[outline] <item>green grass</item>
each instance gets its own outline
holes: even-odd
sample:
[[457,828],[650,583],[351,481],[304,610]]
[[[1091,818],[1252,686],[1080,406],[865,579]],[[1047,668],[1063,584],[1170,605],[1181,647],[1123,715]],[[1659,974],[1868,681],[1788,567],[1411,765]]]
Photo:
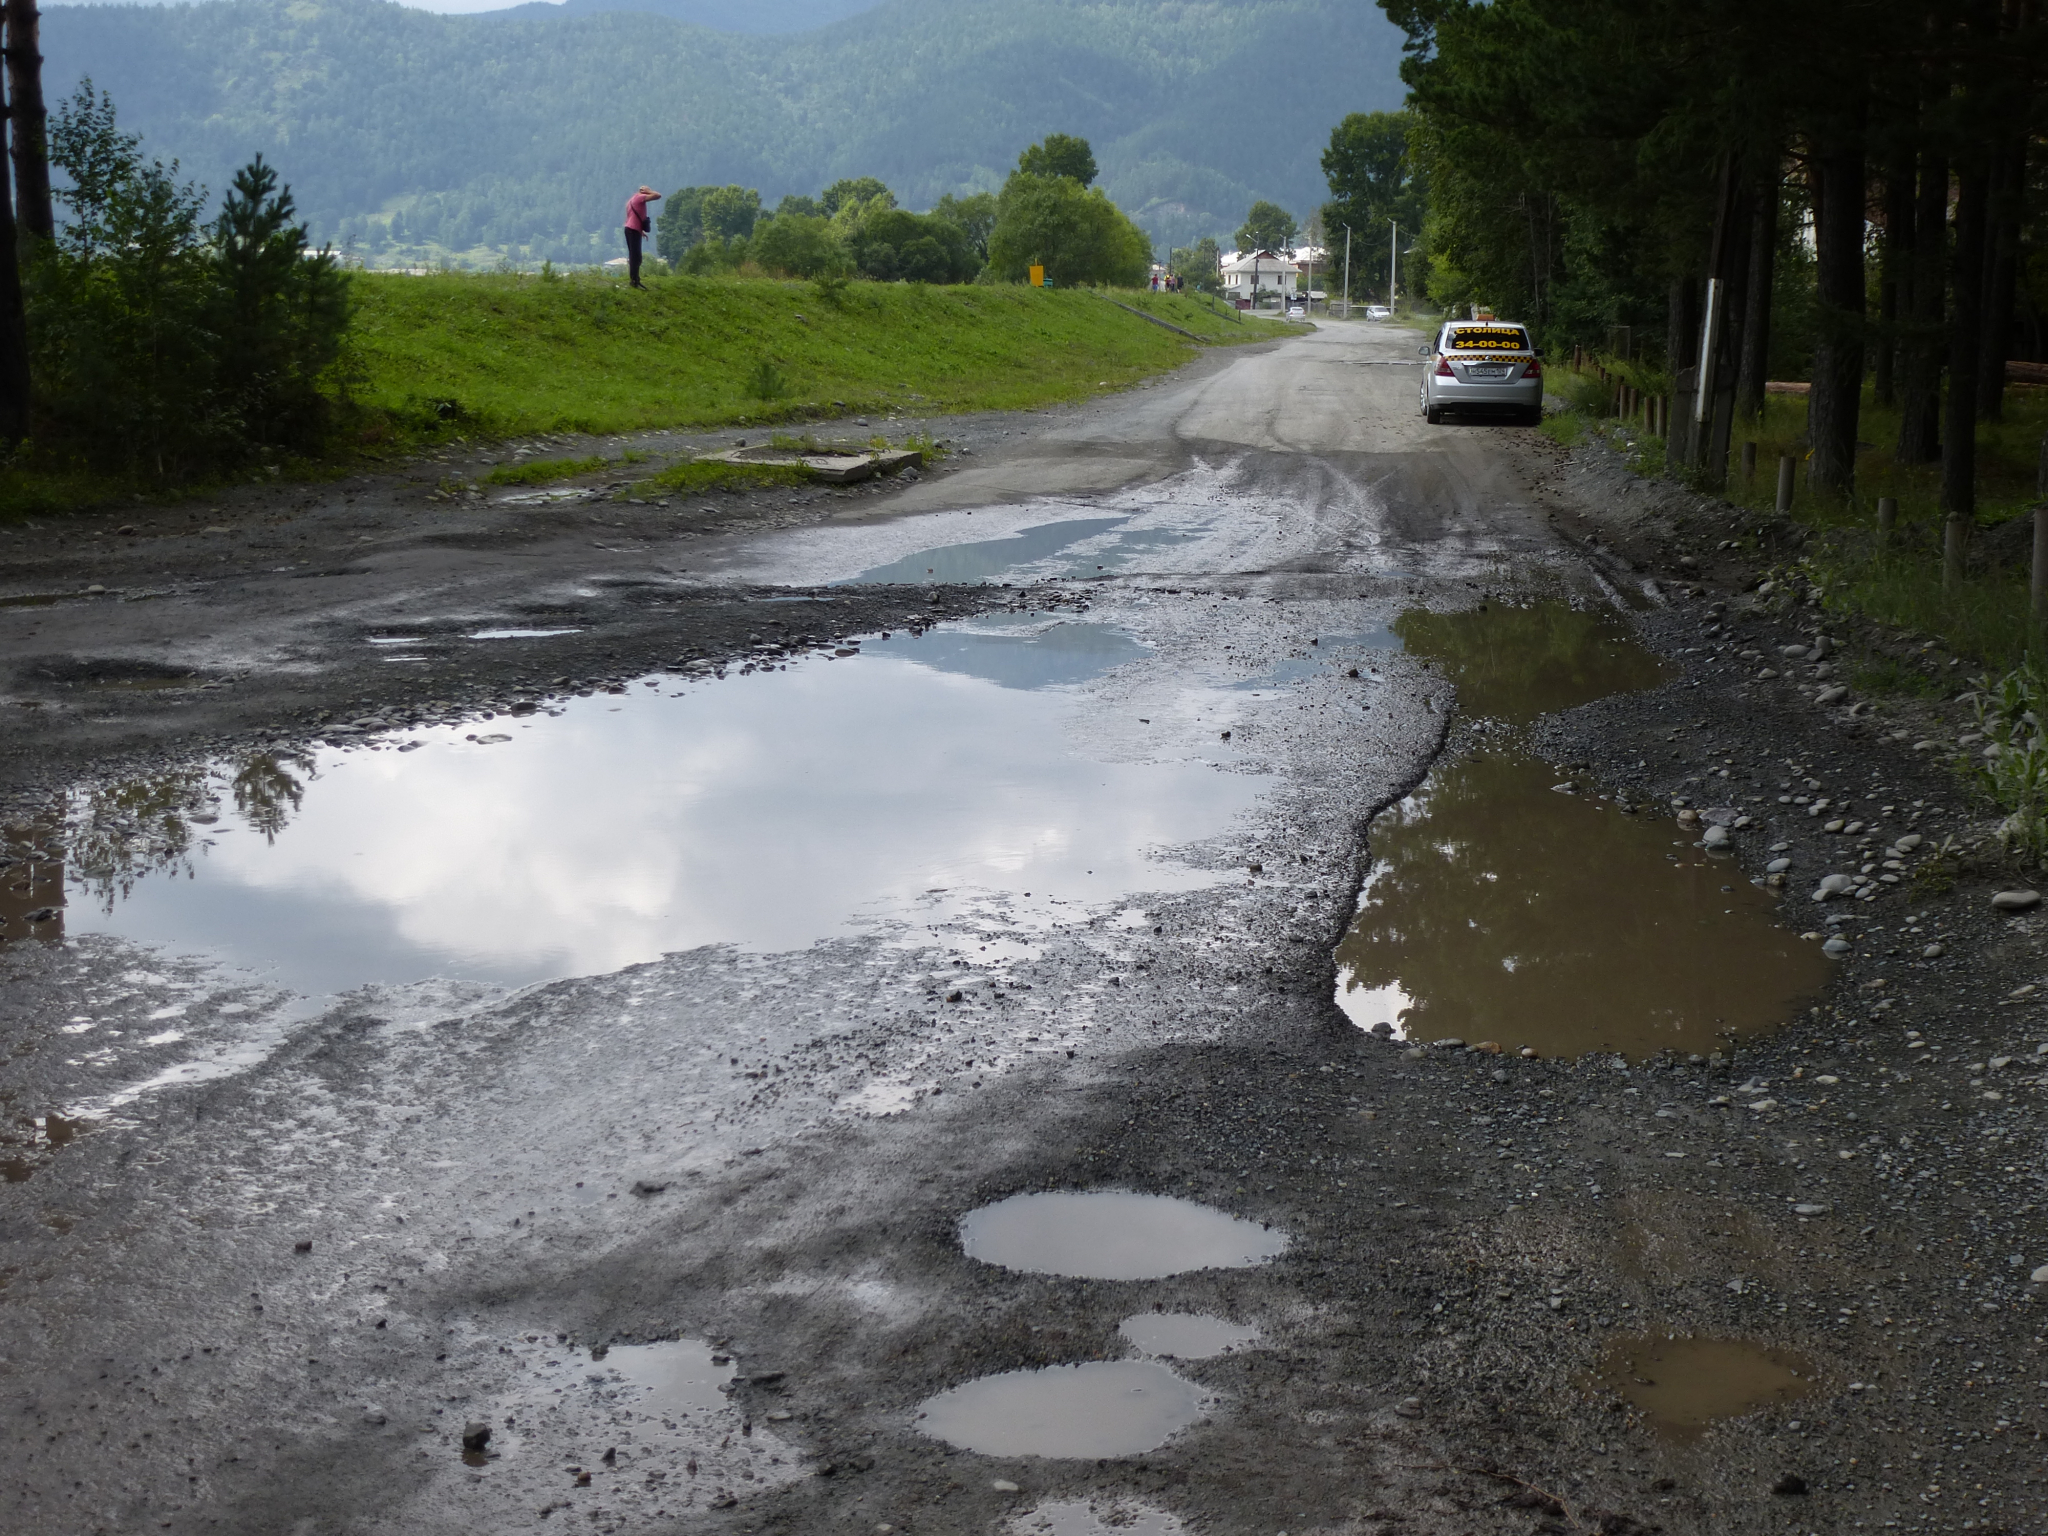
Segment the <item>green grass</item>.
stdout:
[[801,466],[782,464],[692,460],[676,464],[634,484],[632,490],[636,495],[665,494],[692,495],[728,489],[749,489],[767,486],[808,484],[813,480],[810,472]]
[[534,460],[512,465],[497,465],[483,478],[490,483],[504,485],[542,485],[604,470],[610,462],[599,455],[580,459]]
[[[363,447],[453,434],[507,436],[539,432],[617,433],[656,427],[705,428],[794,422],[848,414],[934,414],[1041,406],[1126,386],[1185,362],[1194,344],[1079,290],[854,283],[830,293],[809,282],[654,277],[645,293],[615,280],[581,275],[550,283],[512,274],[405,276],[365,273],[356,279],[360,310],[354,337],[361,368],[352,396],[363,414]],[[1220,344],[1242,343],[1291,332],[1276,322],[1228,319],[1183,296],[1118,291],[1115,298]]]

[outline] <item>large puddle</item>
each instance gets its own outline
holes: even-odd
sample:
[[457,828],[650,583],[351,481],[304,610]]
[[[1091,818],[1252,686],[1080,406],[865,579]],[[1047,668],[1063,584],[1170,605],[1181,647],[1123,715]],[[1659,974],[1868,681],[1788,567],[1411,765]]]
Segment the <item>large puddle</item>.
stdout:
[[1665,819],[1625,813],[1598,795],[1558,793],[1559,770],[1511,749],[1473,754],[1436,771],[1417,792],[1374,821],[1371,835],[1374,858],[1353,924],[1337,948],[1339,1006],[1362,1028],[1388,1023],[1399,1036],[1425,1041],[1453,1038],[1568,1057],[1599,1049],[1640,1057],[1666,1048],[1705,1054],[1743,1035],[1779,1025],[1825,979],[1827,962],[1819,949],[1776,925],[1774,897],[1749,883],[1733,860],[1693,847],[1698,837]]
[[[252,968],[304,995],[440,976],[514,985],[557,975],[597,973],[713,942],[779,952],[875,924],[936,924],[993,899],[1016,925],[1048,927],[1131,891],[1199,888],[1222,877],[1161,859],[1155,850],[1212,837],[1255,803],[1263,781],[1197,760],[1100,761],[1085,750],[1086,701],[1069,687],[1147,653],[1124,632],[1101,625],[1037,622],[899,635],[843,660],[816,659],[718,681],[678,681],[571,700],[546,713],[378,734],[371,748],[267,755],[79,794],[69,830],[69,905],[33,930],[42,937],[103,931]],[[9,868],[9,935],[50,892],[55,859]]]
[[971,1212],[961,1223],[962,1246],[969,1258],[1023,1272],[1112,1280],[1154,1279],[1201,1269],[1247,1267],[1265,1262],[1286,1250],[1287,1234],[1185,1199],[1113,1191],[1051,1192],[1017,1195]]
[[1203,1396],[1198,1389],[1163,1366],[1148,1362],[1116,1361],[1056,1366],[989,1376],[936,1395],[922,1405],[917,1428],[954,1446],[988,1455],[1093,1458],[1130,1456],[1152,1450],[1203,1416]]
[[[1699,848],[1700,832],[1627,806],[1513,744],[1475,752],[1437,767],[1419,790],[1374,820],[1370,835],[1373,859],[1351,927],[1337,949],[1338,1005],[1362,1028],[1427,1042],[1450,1039],[1554,1057],[1610,1050],[1637,1058],[1666,1049],[1705,1054],[1743,1036],[1777,1026],[1826,979],[1826,957],[1776,924],[1776,898],[1747,880],[1732,856]],[[1520,607],[1493,603],[1460,613],[1408,612],[1390,627],[1411,652],[1436,662],[1456,683],[1461,712],[1522,727],[1546,714],[1663,682],[1667,671],[1615,615],[1549,603]]]
[[1617,1393],[1641,1411],[1665,1437],[1682,1441],[1696,1438],[1714,1423],[1805,1398],[1815,1390],[1814,1367],[1801,1356],[1744,1340],[1648,1335],[1619,1338],[1610,1343],[1594,1378],[1594,1385]]

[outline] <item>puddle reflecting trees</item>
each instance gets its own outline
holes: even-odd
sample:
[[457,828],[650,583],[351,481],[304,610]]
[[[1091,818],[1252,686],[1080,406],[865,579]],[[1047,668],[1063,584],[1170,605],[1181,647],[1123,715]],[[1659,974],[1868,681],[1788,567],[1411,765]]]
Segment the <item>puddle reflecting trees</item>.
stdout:
[[1411,609],[1390,626],[1409,652],[1437,663],[1456,685],[1461,713],[1525,725],[1540,716],[1616,694],[1656,687],[1671,675],[1663,662],[1636,643],[1624,621],[1605,611],[1579,611],[1557,602],[1519,606],[1490,603],[1471,610],[1447,613]]
[[1337,948],[1339,1005],[1364,1028],[1384,1021],[1410,1039],[1456,1038],[1567,1056],[1602,1049],[1640,1057],[1665,1049],[1707,1053],[1735,1038],[1777,1025],[1826,978],[1825,957],[1774,923],[1775,899],[1742,878],[1730,859],[1708,857],[1666,821],[1627,815],[1591,796],[1556,793],[1557,769],[1514,750],[1474,754],[1438,770],[1421,790],[1373,823],[1374,861],[1354,923]]

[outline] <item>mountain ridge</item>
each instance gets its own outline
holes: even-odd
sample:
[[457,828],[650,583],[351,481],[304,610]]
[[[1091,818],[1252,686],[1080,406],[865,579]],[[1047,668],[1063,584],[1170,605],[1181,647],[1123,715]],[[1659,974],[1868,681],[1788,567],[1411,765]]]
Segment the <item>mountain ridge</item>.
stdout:
[[1093,140],[1106,189],[1163,245],[1233,228],[1254,196],[1306,213],[1324,195],[1317,157],[1344,112],[1397,105],[1400,34],[1375,10],[1341,0],[895,0],[814,31],[776,37],[721,33],[638,11],[581,16],[436,15],[381,0],[206,0],[173,10],[143,5],[54,8],[45,15],[46,88],[56,101],[85,73],[112,94],[126,126],[215,190],[258,149],[292,182],[316,236],[371,240],[399,225],[445,249],[490,248],[569,261],[612,255],[620,203],[634,184],[744,183],[769,202],[850,175],[880,175],[908,206],[926,206],[942,194],[998,185],[1022,146],[1056,130]]

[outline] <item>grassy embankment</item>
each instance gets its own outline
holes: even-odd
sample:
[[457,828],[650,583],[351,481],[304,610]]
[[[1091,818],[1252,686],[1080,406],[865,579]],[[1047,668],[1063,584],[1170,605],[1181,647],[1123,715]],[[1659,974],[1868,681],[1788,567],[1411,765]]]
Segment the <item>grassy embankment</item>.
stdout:
[[[532,274],[359,275],[345,430],[321,461],[285,461],[253,478],[320,478],[367,458],[396,458],[433,443],[551,433],[617,434],[658,427],[694,429],[798,423],[842,416],[924,415],[1038,407],[1124,387],[1182,364],[1204,344],[1235,345],[1292,334],[1286,323],[1222,313],[1191,297],[1116,290],[1112,298],[1199,336],[1200,343],[1134,315],[1089,291],[970,286],[652,278],[647,292],[632,292],[618,279],[579,274],[548,282]],[[67,510],[137,495],[203,494],[213,486],[166,487],[87,473],[16,467],[0,473],[0,515]],[[603,468],[600,463],[563,470],[526,466],[536,479]]]
[[[1939,464],[1901,465],[1893,459],[1899,412],[1877,407],[1867,390],[1860,419],[1855,492],[1847,497],[1817,495],[1805,485],[1807,400],[1799,396],[1769,395],[1760,421],[1739,423],[1733,435],[1726,500],[1761,513],[1774,510],[1779,458],[1789,453],[1797,461],[1792,517],[1815,534],[1796,572],[1821,593],[1823,606],[1934,641],[1949,653],[1996,669],[2014,666],[2041,648],[2029,619],[2030,508],[2036,502],[2036,467],[2042,436],[2048,432],[2048,389],[2008,385],[2002,421],[1977,426],[1977,520],[1966,576],[1952,587],[1943,585]],[[1594,376],[1560,368],[1552,370],[1552,389],[1570,408],[1547,419],[1544,430],[1565,444],[1596,430],[1628,445],[1632,464],[1643,474],[1665,472],[1665,442],[1605,416],[1609,388]],[[1946,692],[1947,684],[1891,662],[1873,660],[1859,672],[1858,683],[1880,691]],[[1879,545],[1874,511],[1880,497],[1897,498],[1899,521],[1889,547]],[[1668,379],[1645,370],[1630,380],[1651,394],[1668,388]],[[1741,475],[1743,443],[1756,444],[1754,477]]]

